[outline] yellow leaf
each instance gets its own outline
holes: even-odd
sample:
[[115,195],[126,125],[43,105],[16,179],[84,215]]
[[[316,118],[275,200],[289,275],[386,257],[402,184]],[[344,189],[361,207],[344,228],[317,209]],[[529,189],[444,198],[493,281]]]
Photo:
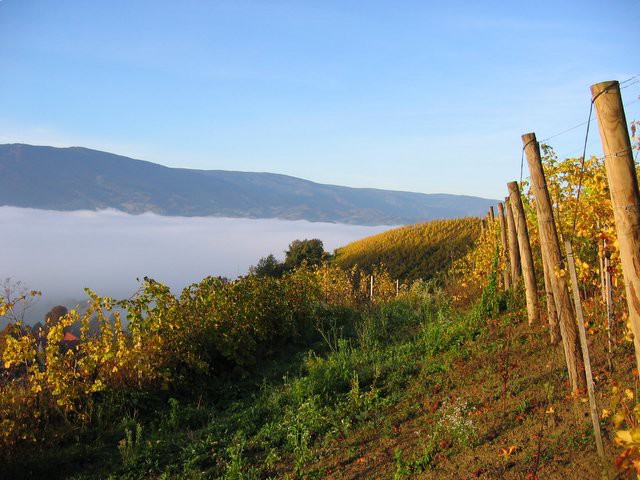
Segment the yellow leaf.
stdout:
[[618,428],[624,421],[624,417],[621,413],[617,413],[613,416],[612,420],[613,422],[615,427]]
[[616,435],[615,440],[617,444],[628,444],[632,443],[632,437],[630,431],[626,430],[621,430],[616,432]]
[[512,445],[507,448],[501,448],[500,451],[499,455],[504,457],[507,458],[511,456],[512,454],[518,450],[518,446],[514,445]]

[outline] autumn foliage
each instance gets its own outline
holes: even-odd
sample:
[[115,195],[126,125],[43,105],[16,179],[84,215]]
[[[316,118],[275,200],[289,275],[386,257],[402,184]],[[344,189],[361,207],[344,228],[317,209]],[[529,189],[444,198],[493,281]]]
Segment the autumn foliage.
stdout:
[[[554,217],[561,242],[568,239],[572,242],[583,309],[588,333],[593,336],[601,335],[600,340],[605,344],[609,335],[613,353],[623,351],[633,338],[628,320],[620,257],[608,182],[606,175],[604,158],[598,157],[558,159],[551,146],[541,145],[543,167],[552,204]],[[603,410],[603,418],[612,417],[616,432],[615,443],[622,448],[615,465],[620,469],[634,471],[640,476],[640,404],[635,404],[635,394],[637,390],[637,371],[633,372],[636,388],[623,388],[620,370],[616,370],[611,388],[611,406]],[[453,264],[452,272],[465,292],[478,291],[487,285],[493,263],[499,254],[500,269],[506,268],[507,255],[499,239],[499,224],[497,218],[493,223],[487,217],[484,232],[471,251]],[[540,239],[533,192],[527,180],[521,183],[522,197],[536,270],[538,274],[538,292],[544,291],[540,250]],[[614,322],[609,329],[607,319],[604,277],[610,275],[614,301]],[[638,122],[633,122],[631,128],[634,150],[640,150],[640,139],[638,135]],[[607,270],[603,267],[605,254],[611,262]],[[568,275],[567,271],[554,271],[554,275]],[[614,358],[610,362],[614,365],[621,360]]]
[[[337,306],[353,308],[369,301],[369,276],[356,269],[346,270],[325,264],[312,267],[304,265],[281,278],[248,276],[232,281],[209,277],[184,289],[179,296],[174,296],[167,286],[146,277],[134,298],[119,301],[87,291],[90,298],[89,307],[84,311],[72,310],[57,321],[50,320],[39,336],[16,329],[4,337],[2,383],[0,391],[0,444],[5,454],[21,443],[44,441],[53,425],[68,423],[79,425],[90,423],[101,392],[178,390],[191,387],[195,382],[234,368],[248,368],[272,354],[288,342],[294,341],[311,328],[329,308]],[[396,284],[384,269],[376,268],[374,302],[385,302],[396,295]],[[80,325],[80,340],[71,344],[65,340],[65,331],[73,324]],[[0,309],[5,311],[11,306],[3,300]]]
[[418,279],[427,280],[446,270],[453,262],[466,254],[480,234],[480,226],[477,218],[464,218],[460,219],[438,220],[401,227],[353,242],[337,250],[334,263],[346,269],[356,266],[370,273],[374,267],[381,264],[385,265],[392,277],[408,283]]

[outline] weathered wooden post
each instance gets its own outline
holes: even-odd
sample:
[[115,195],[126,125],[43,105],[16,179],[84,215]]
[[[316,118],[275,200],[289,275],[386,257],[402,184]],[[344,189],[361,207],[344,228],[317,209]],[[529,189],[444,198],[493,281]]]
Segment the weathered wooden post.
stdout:
[[559,341],[561,337],[559,327],[556,302],[553,294],[550,275],[555,273],[550,271],[548,264],[549,262],[543,254],[542,259],[544,279],[544,284],[546,300],[547,314],[549,326],[550,342],[552,345],[556,345]]
[[507,225],[507,234],[509,245],[509,261],[511,269],[511,278],[512,286],[516,286],[519,282],[521,274],[521,263],[514,217],[513,212],[508,197],[505,200],[505,206]]
[[633,333],[637,367],[640,371],[640,195],[629,135],[618,81],[606,81],[591,86],[592,100],[596,110],[605,159],[605,168],[613,207],[615,224],[618,239],[630,321]]
[[599,418],[599,414],[595,396],[594,386],[587,340],[584,324],[584,319],[580,297],[574,259],[571,242],[567,239],[565,243],[567,255],[567,260],[572,283],[572,289],[577,317],[580,342],[585,370],[585,375],[590,407],[590,411],[598,455],[604,459],[604,453]]
[[510,194],[510,202],[514,217],[522,266],[522,270],[525,286],[525,291],[528,319],[530,325],[539,320],[539,306],[534,266],[525,214],[517,182],[514,181],[507,184]]
[[488,213],[489,217],[489,220],[492,222],[494,222],[495,218],[494,207],[492,206],[491,205]]
[[504,289],[507,290],[511,287],[511,281],[509,261],[509,245],[507,240],[506,223],[503,204],[500,201],[498,204],[498,214],[500,226],[502,248],[504,259],[503,279]]
[[521,136],[527,158],[535,200],[543,259],[546,260],[552,290],[556,305],[559,321],[562,326],[561,333],[564,344],[568,371],[573,391],[579,390],[584,387],[584,380],[580,360],[578,336],[574,311],[572,307],[568,284],[566,278],[555,273],[564,269],[561,250],[552,210],[552,206],[541,161],[539,146],[535,134],[529,133]]
[[603,260],[605,284],[605,301],[607,317],[608,355],[608,364],[610,371],[613,371],[613,342],[612,338],[613,332],[613,327],[615,319],[613,297],[612,274],[610,262],[611,252],[605,239],[603,242]]
[[[598,254],[600,275],[601,287],[601,292],[603,305],[606,305],[607,300],[606,291],[605,265],[604,256],[604,251],[605,247],[606,239],[602,239],[598,246]],[[601,227],[598,221],[598,229],[602,228]]]

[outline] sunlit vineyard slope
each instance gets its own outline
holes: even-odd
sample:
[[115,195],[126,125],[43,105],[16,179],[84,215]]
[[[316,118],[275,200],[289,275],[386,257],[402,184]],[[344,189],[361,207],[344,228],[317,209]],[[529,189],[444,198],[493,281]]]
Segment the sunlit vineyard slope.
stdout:
[[439,220],[402,227],[356,241],[336,251],[335,263],[344,268],[350,268],[356,264],[366,271],[371,271],[374,265],[384,264],[393,278],[410,281],[420,278],[427,279],[433,277],[437,272],[445,270],[451,263],[465,254],[480,233],[480,221],[476,218],[467,217],[459,219]]

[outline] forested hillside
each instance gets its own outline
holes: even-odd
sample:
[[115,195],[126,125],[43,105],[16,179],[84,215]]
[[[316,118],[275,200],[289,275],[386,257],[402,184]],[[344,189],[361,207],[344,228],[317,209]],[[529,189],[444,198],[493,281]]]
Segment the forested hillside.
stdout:
[[321,184],[290,176],[271,173],[174,168],[110,153],[80,147],[64,148],[18,144],[0,145],[0,205],[55,210],[94,210],[112,208],[134,214],[147,212],[175,216],[210,216],[240,218],[273,218],[366,225],[400,225],[439,218],[453,218],[468,215],[479,215],[496,201],[470,196],[438,193],[428,194]]
[[441,220],[405,226],[356,241],[336,250],[334,262],[342,268],[351,268],[356,265],[365,271],[371,272],[374,267],[381,264],[385,266],[393,278],[409,282],[419,279],[430,279],[440,272],[444,272],[451,263],[466,254],[480,233],[480,223],[478,219],[468,217],[459,219]]

